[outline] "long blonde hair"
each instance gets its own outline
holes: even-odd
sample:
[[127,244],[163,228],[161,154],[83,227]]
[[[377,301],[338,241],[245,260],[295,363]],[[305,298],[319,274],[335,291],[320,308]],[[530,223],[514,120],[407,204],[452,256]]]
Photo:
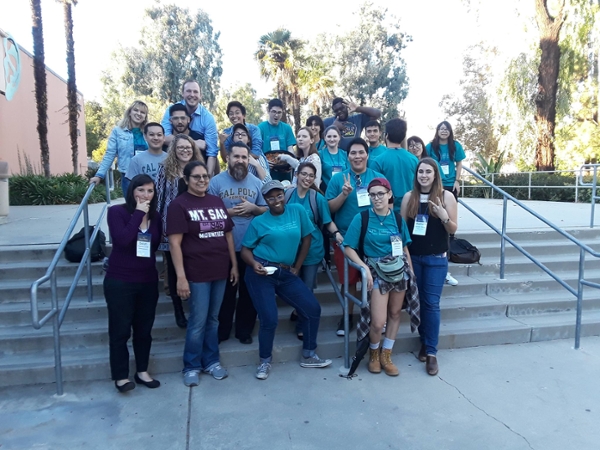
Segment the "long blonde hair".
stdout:
[[136,107],[143,107],[146,113],[143,121],[139,127],[142,131],[148,122],[148,108],[147,104],[139,100],[135,100],[126,110],[123,117],[116,125],[122,128],[132,130],[130,129],[134,128],[130,115],[131,111]]
[[176,134],[170,144],[167,151],[167,156],[162,163],[165,169],[165,176],[168,181],[172,181],[182,176],[182,169],[179,164],[176,153],[176,147],[179,141],[184,140],[188,141],[192,147],[192,157],[189,162],[196,161],[205,162],[194,140],[187,135],[183,134]]
[[[442,205],[445,207],[444,196],[444,191],[437,162],[430,157],[425,157],[419,161],[415,173],[413,187],[407,206],[407,217],[415,218],[419,210],[421,190],[421,186],[418,180],[418,169],[424,164],[431,166],[434,173],[434,179],[429,194],[429,199],[436,202],[436,199],[440,199]],[[430,211],[430,216],[437,217],[433,211]]]

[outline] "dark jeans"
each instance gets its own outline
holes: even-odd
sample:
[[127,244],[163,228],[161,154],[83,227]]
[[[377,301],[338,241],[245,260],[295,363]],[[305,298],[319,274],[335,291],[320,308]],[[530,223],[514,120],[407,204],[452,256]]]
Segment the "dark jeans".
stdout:
[[[247,265],[240,256],[240,252],[236,252],[236,256],[239,274],[239,281],[234,287],[228,278],[219,315],[219,327],[218,331],[219,341],[229,339],[233,323],[235,313],[235,337],[238,339],[244,339],[250,337],[253,331],[256,320],[257,314],[249,294],[244,277]],[[239,296],[236,303],[236,297],[239,289]]]
[[146,283],[133,283],[105,277],[103,285],[108,310],[109,340],[111,375],[113,380],[127,379],[129,375],[129,353],[127,344],[133,328],[133,337],[132,341],[136,364],[136,372],[147,372],[152,339],[151,332],[153,326],[159,294],[158,289],[158,281]]
[[[278,311],[275,294],[294,308],[302,319],[302,330],[304,335],[303,344],[303,350],[312,351],[317,348],[317,335],[320,321],[321,307],[309,288],[303,282],[299,277],[284,269],[277,269],[273,275],[265,276],[257,274],[249,267],[245,275],[247,286],[258,315],[260,323],[259,334],[259,355],[261,362],[271,362],[273,344],[278,321]],[[263,264],[264,260],[254,258]]]
[[166,260],[167,272],[167,276],[169,289],[169,293],[172,300],[174,306],[182,305],[182,300],[177,294],[177,278],[176,273],[170,251],[163,251]]

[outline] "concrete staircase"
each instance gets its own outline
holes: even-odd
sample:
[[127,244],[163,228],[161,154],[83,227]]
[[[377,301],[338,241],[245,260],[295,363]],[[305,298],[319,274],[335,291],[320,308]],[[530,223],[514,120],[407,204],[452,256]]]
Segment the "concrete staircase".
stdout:
[[[442,323],[440,333],[440,349],[539,341],[574,337],[576,299],[511,246],[507,245],[506,280],[499,280],[499,239],[496,234],[484,232],[460,235],[478,246],[482,254],[482,265],[451,265],[450,272],[460,281],[457,287],[445,286],[442,301]],[[52,328],[50,322],[39,331],[32,328],[29,304],[29,289],[32,281],[43,275],[57,246],[0,247],[0,386],[54,382],[54,368]],[[63,375],[65,380],[109,379],[107,317],[102,291],[102,271],[99,262],[93,268],[94,302],[87,303],[85,279],[81,281],[61,329]],[[544,231],[510,233],[516,240],[572,286],[577,284],[578,248],[554,232]],[[154,328],[150,371],[155,374],[180,371],[185,332],[176,327],[169,298],[161,293]],[[336,325],[341,313],[341,308],[324,274],[320,274],[316,292],[323,309],[319,339],[319,356],[337,358],[343,356],[343,339],[335,335]],[[275,342],[274,361],[297,361],[301,346],[294,333],[294,324],[289,321],[290,307],[281,303],[279,325]],[[255,365],[258,360],[258,344],[255,329],[255,342],[251,345],[243,345],[233,338],[221,344],[222,361],[225,366]],[[585,291],[582,336],[600,335],[600,291],[588,287]],[[394,350],[401,352],[418,350],[418,335],[410,333],[408,318],[405,314]],[[59,300],[65,296],[76,266],[62,259],[57,271]],[[599,231],[580,229],[572,231],[573,235],[595,249],[600,249]],[[588,256],[585,268],[587,279],[600,281],[600,261]],[[41,289],[39,296],[42,302],[41,315],[49,308],[49,283]],[[356,340],[354,331],[351,335],[351,344]],[[338,360],[333,364],[340,366],[342,361]]]

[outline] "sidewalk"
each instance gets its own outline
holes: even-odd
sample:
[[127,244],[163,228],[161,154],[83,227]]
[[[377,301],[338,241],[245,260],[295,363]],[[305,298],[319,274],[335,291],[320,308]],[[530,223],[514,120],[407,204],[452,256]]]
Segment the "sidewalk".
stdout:
[[[60,206],[12,206],[6,223],[0,225],[0,246],[8,246],[34,244],[55,244],[59,243],[77,209],[78,205],[62,205]],[[558,226],[564,228],[589,228],[591,205],[584,203],[568,203],[533,201],[524,201],[525,204]],[[510,201],[508,207],[507,225],[509,230],[538,229],[548,229],[546,225]],[[468,205],[475,209],[494,225],[501,229],[502,221],[502,201],[491,199],[465,199]],[[491,231],[488,227],[463,207],[459,206],[459,229],[458,234],[472,232]],[[90,223],[95,224],[103,204],[90,205]],[[83,225],[82,217],[74,231],[78,231]],[[117,199],[113,204],[123,203],[123,199]],[[106,222],[102,226],[106,231]]]
[[327,369],[302,369],[296,364],[275,364],[268,381],[254,379],[254,366],[232,368],[228,378],[220,382],[202,374],[199,386],[191,389],[183,386],[180,374],[161,375],[161,388],[152,391],[140,385],[129,394],[119,394],[110,381],[65,383],[65,396],[54,398],[55,388],[53,384],[0,389],[0,449],[5,450],[43,449],[48,450],[78,449],[119,450],[127,448],[148,450],[287,449],[382,449],[531,450],[596,449],[600,438],[600,391],[597,380],[600,372],[600,337],[582,339],[582,348],[575,352],[572,340],[440,351],[440,374],[434,378],[426,375],[423,365],[411,354],[394,355],[402,374],[397,378],[369,374],[363,361],[353,381],[338,377],[339,358]]

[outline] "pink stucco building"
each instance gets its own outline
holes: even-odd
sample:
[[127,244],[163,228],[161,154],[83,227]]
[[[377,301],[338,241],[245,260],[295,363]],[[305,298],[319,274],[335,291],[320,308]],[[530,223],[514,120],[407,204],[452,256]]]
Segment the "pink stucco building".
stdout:
[[[18,152],[20,152],[22,162],[24,153],[28,156],[35,168],[41,172],[40,146],[37,131],[37,113],[34,90],[33,58],[31,54],[19,46],[15,47],[5,31],[0,30],[0,160],[8,162],[10,173],[19,174]],[[71,151],[67,118],[67,82],[46,66],[48,93],[48,135],[51,173],[56,174],[72,172]],[[84,104],[83,95],[78,91],[78,102],[80,106],[78,150],[78,173],[84,174],[87,168]],[[16,90],[14,90],[14,82],[17,77],[18,60],[20,60],[20,81]]]

